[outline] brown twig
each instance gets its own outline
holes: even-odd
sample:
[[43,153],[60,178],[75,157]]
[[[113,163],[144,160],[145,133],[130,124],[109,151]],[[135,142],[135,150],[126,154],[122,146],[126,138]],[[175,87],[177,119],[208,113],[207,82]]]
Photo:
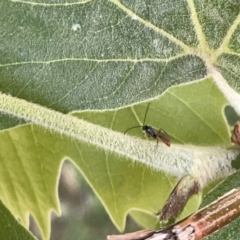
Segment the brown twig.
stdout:
[[233,189],[218,199],[187,218],[169,227],[157,230],[146,230],[120,235],[114,235],[108,236],[107,240],[200,240],[216,232],[227,225],[236,218],[240,215],[240,189]]

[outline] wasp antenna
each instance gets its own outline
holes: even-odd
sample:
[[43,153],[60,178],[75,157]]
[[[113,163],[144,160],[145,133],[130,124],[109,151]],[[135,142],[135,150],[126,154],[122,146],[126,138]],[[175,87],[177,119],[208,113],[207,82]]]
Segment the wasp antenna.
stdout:
[[151,103],[149,103],[146,109],[145,116],[144,115],[143,127],[145,124],[145,122],[147,114],[150,104]]
[[124,132],[124,135],[130,130],[135,128],[142,127],[144,126],[135,126],[133,127],[132,127],[128,129]]

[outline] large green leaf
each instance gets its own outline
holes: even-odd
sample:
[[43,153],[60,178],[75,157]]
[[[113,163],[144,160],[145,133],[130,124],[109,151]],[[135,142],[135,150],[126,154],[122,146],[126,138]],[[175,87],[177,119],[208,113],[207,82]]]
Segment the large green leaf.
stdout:
[[[151,213],[157,212],[164,202],[179,178],[187,174],[191,174],[196,177],[203,187],[215,180],[232,173],[231,162],[237,155],[239,151],[204,146],[182,145],[177,144],[181,138],[182,143],[200,144],[230,146],[228,130],[225,121],[222,117],[222,106],[226,105],[226,100],[211,80],[206,80],[194,84],[170,89],[165,95],[151,103],[147,117],[147,121],[151,121],[153,126],[157,126],[158,122],[172,137],[173,145],[169,148],[162,144],[157,145],[155,141],[130,137],[117,132],[127,128],[129,124],[137,124],[136,119],[143,119],[146,108],[146,104],[124,109],[106,112],[85,112],[77,116],[88,120],[83,122],[72,116],[58,113],[24,101],[20,104],[24,118],[28,119],[27,115],[29,104],[34,114],[38,112],[37,122],[44,122],[48,117],[48,110],[52,118],[51,122],[57,122],[59,134],[52,133],[32,125],[26,125],[1,132],[1,149],[6,149],[1,154],[2,173],[0,181],[3,185],[0,193],[4,203],[14,214],[22,219],[24,224],[28,226],[28,210],[32,213],[41,227],[44,237],[49,238],[49,209],[54,209],[59,215],[60,211],[58,206],[56,189],[59,172],[62,160],[67,158],[71,159],[82,172],[103,202],[112,219],[121,230],[124,226],[126,215],[132,208]],[[200,194],[186,210],[185,215],[190,213],[197,208],[201,199]],[[212,114],[207,114],[201,103],[203,99],[208,105],[208,110]],[[184,119],[172,125],[169,118],[175,118]],[[112,130],[88,123],[88,121],[96,122]],[[141,162],[146,165],[132,164],[129,160]],[[18,99],[12,109],[18,108]],[[194,92],[204,93],[204,100],[201,94],[194,94]],[[6,106],[9,97],[5,95]],[[193,121],[193,125],[189,124],[189,119]],[[186,104],[187,98],[191,104]],[[157,115],[160,120],[155,120]],[[138,221],[143,222],[142,217]],[[215,121],[211,121],[214,116]],[[205,135],[200,132],[209,134]],[[189,92],[193,94],[185,94]]]
[[[185,1],[181,0],[159,1],[98,1],[84,0],[79,2],[7,0],[0,0],[0,7],[0,92],[0,101],[1,155],[0,196],[5,206],[28,227],[28,212],[34,216],[40,227],[45,239],[49,239],[50,209],[60,212],[56,190],[61,164],[64,159],[70,159],[84,175],[99,197],[116,225],[121,231],[124,227],[126,214],[132,210],[139,221],[146,224],[146,220],[136,210],[146,212],[148,216],[160,209],[179,178],[187,174],[192,174],[200,183],[203,189],[209,189],[210,184],[232,173],[231,161],[238,155],[238,150],[230,148],[230,132],[222,110],[229,102],[238,114],[240,113],[239,54],[239,37],[240,6],[237,1]],[[162,128],[171,136],[172,144],[170,148],[161,143],[146,140],[139,127],[129,131],[125,136],[121,133],[133,126],[142,125],[147,105],[143,102],[152,100],[147,116],[146,122],[157,129]],[[201,192],[185,209],[185,215],[197,208],[201,199]],[[180,86],[167,89],[175,84]]]

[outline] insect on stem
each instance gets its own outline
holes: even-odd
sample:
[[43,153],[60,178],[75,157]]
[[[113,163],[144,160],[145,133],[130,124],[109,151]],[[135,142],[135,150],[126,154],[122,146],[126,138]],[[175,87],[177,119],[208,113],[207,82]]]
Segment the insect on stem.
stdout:
[[149,109],[150,103],[149,103],[146,109],[144,118],[143,125],[135,126],[132,127],[127,129],[124,133],[125,134],[130,130],[136,128],[141,127],[144,132],[145,132],[148,137],[151,137],[157,140],[157,144],[159,140],[159,139],[168,146],[170,147],[171,143],[169,135],[167,134],[165,130],[161,129],[157,130],[152,127],[148,125],[145,125],[145,123],[147,115]]

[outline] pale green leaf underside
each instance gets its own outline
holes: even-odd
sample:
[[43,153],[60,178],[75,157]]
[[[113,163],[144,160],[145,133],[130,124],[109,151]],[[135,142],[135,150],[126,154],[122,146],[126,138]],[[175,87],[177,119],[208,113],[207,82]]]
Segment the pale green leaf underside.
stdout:
[[[159,100],[158,96],[171,86],[211,77],[224,93],[231,104],[240,113],[236,99],[239,95],[230,91],[224,80],[240,93],[239,68],[239,39],[240,5],[233,0],[205,1],[178,0],[162,1],[147,1],[85,0],[77,2],[73,1],[35,1],[16,0],[10,1],[0,0],[0,90],[1,130],[29,122],[35,123],[45,128],[27,125],[1,132],[1,156],[0,195],[5,205],[28,226],[28,211],[36,217],[45,238],[49,237],[49,216],[51,208],[60,213],[56,192],[58,177],[62,161],[68,157],[77,165],[100,197],[113,220],[121,230],[124,226],[124,217],[130,209],[141,209],[150,213],[159,210],[176,182],[176,173],[185,174],[190,172],[196,176],[204,186],[210,181],[231,173],[229,161],[234,159],[237,152],[224,150],[230,146],[229,131],[222,113],[227,102],[210,79],[193,84],[170,89]],[[98,128],[98,124],[122,133],[131,126],[141,125],[147,104],[140,104],[123,110],[124,106],[155,99],[151,104],[146,122],[157,129],[162,128],[170,134],[174,146],[169,149],[161,144],[157,146],[145,139],[141,142],[138,138],[144,138],[139,128],[131,131],[126,135],[135,135],[134,139]],[[227,158],[221,162],[208,161],[219,153],[204,148],[208,154],[201,159],[201,151],[189,145],[183,146],[184,154],[178,152],[182,147],[176,144],[194,144],[204,146],[222,146],[220,153]],[[109,109],[119,109],[107,112],[80,112],[75,114],[96,125],[88,125],[71,117],[56,112],[68,113],[88,109],[98,110]],[[214,171],[202,174],[196,170],[202,169],[201,162]],[[119,147],[118,138],[123,147],[132,142],[133,153]],[[144,162],[155,170],[140,164],[133,164],[130,160]],[[149,160],[148,152],[156,154],[156,157]],[[173,159],[167,169],[165,160]],[[57,133],[50,133],[46,128],[52,130]],[[110,145],[113,136],[114,144]],[[199,160],[195,165],[194,158]]]
[[[213,81],[209,79],[204,81],[200,81],[196,83],[179,87],[175,87],[170,89],[159,99],[151,102],[147,115],[145,124],[152,126],[157,130],[161,128],[165,130],[171,137],[171,142],[183,144],[192,144],[205,146],[212,145],[222,145],[229,146],[230,142],[230,137],[228,129],[222,115],[223,111],[223,106],[228,103],[222,94],[217,88]],[[128,108],[104,112],[85,112],[73,114],[81,118],[95,124],[100,124],[115,131],[124,132],[130,127],[143,125],[144,116],[146,112],[147,103]],[[140,128],[136,128],[129,131],[127,134],[145,138]]]
[[[119,229],[124,228],[126,214],[132,209],[140,209],[151,214],[159,210],[175,185],[178,178],[189,173],[194,175],[205,187],[207,183],[225,176],[231,172],[230,161],[235,158],[237,153],[233,151],[207,149],[209,155],[203,159],[196,157],[199,150],[202,156],[205,148],[198,150],[188,146],[182,147],[176,143],[190,143],[198,145],[221,145],[226,147],[230,145],[228,128],[222,114],[223,108],[227,102],[211,79],[188,85],[170,89],[160,98],[151,103],[146,121],[156,128],[162,127],[172,136],[172,146],[169,148],[161,143],[157,145],[155,141],[149,141],[145,139],[139,142],[138,137],[130,138],[126,135],[109,132],[107,128],[116,131],[123,132],[134,124],[140,124],[145,114],[146,104],[118,110],[105,112],[85,112],[77,116],[91,122],[101,124],[106,130],[90,125],[85,129],[80,120],[67,116],[75,122],[65,129],[62,120],[67,115],[59,114],[55,121],[53,115],[51,124],[59,124],[57,130],[71,136],[70,138],[32,125],[26,125],[1,132],[0,142],[2,151],[1,155],[0,194],[5,205],[17,216],[21,218],[25,225],[29,225],[27,212],[30,211],[37,220],[46,239],[49,235],[49,212],[51,208],[60,214],[57,197],[57,185],[60,167],[63,159],[69,159],[73,161],[89,182],[104,204],[112,219]],[[37,106],[35,112],[40,113],[36,122],[43,122],[48,116],[49,112]],[[201,194],[186,210],[185,215],[197,208],[201,199]],[[137,155],[129,152],[128,144],[132,145],[133,150],[139,143],[142,153],[137,150]],[[201,105],[202,100],[206,102],[210,115]],[[27,109],[28,102],[21,102],[21,108]],[[145,163],[146,165],[131,162],[136,160]],[[203,164],[200,173],[198,164]],[[112,135],[117,135],[117,139],[111,139]],[[137,131],[142,138],[140,127]],[[177,118],[182,119],[181,121],[173,122]],[[205,168],[207,169],[206,173],[201,172]],[[223,167],[224,161],[228,166]],[[75,132],[75,126],[79,131]],[[155,156],[151,161],[151,155]],[[43,120],[39,117],[43,115]]]

